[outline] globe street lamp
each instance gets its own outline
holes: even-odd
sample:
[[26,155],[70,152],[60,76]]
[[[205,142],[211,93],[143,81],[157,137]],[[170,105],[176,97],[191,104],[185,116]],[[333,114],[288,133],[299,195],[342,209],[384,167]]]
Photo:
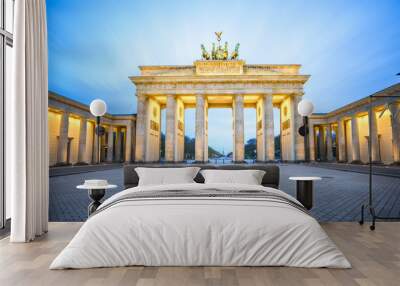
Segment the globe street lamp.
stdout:
[[298,107],[298,109],[299,114],[303,117],[303,122],[304,126],[300,127],[298,131],[300,135],[304,136],[305,161],[305,162],[309,162],[310,160],[309,138],[309,134],[308,117],[313,113],[314,109],[314,107],[311,101],[304,99],[299,102],[297,109]]
[[97,160],[98,164],[100,164],[101,154],[101,136],[103,136],[105,132],[105,131],[104,127],[100,126],[100,119],[106,112],[107,108],[106,104],[103,100],[99,99],[96,99],[91,102],[90,107],[90,111],[92,115],[96,117],[96,124],[95,133],[97,136],[97,153]]

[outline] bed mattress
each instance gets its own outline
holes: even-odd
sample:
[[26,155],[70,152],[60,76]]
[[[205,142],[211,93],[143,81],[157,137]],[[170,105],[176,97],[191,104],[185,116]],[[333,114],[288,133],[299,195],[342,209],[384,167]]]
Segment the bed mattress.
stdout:
[[50,269],[110,267],[139,265],[150,266],[277,266],[351,268],[350,263],[313,217],[309,215],[302,205],[292,197],[279,190],[260,186],[233,184],[193,184],[135,187],[121,192],[106,200],[100,207],[84,224],[72,240],[51,264]]

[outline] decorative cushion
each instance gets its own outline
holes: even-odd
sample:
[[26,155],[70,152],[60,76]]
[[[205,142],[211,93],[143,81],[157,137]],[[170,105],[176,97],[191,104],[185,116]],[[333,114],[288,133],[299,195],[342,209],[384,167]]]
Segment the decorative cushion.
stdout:
[[194,183],[194,179],[201,168],[197,167],[175,168],[156,168],[137,167],[135,170],[139,177],[138,186],[154,185],[177,184]]
[[242,184],[257,185],[261,185],[262,180],[266,172],[261,170],[214,170],[203,170],[200,172],[203,176],[205,180],[205,183],[233,183]]

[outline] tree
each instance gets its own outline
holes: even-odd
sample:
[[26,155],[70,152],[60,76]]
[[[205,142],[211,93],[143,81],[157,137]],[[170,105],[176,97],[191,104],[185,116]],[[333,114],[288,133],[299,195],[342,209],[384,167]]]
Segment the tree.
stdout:
[[[185,160],[194,160],[195,158],[195,138],[191,138],[185,135],[184,140],[184,156]],[[161,133],[160,155],[161,158],[165,158],[165,134]],[[222,154],[211,147],[209,145],[208,149],[208,153],[210,158],[218,157],[222,156]]]
[[245,159],[255,159],[256,157],[256,138],[250,138],[246,143],[244,147],[245,147]]

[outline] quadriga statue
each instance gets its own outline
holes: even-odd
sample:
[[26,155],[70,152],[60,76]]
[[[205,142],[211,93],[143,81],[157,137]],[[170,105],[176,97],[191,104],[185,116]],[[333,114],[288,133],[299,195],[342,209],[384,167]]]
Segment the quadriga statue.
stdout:
[[238,42],[235,47],[235,49],[232,53],[230,59],[232,60],[236,60],[239,56],[239,49],[240,45]]
[[202,59],[205,60],[210,60],[210,55],[206,50],[204,45],[202,43],[201,45],[202,55]]
[[217,45],[214,43],[212,43],[212,48],[210,53],[208,52],[203,44],[201,44],[202,59],[205,60],[234,60],[238,59],[239,55],[239,48],[240,44],[238,43],[236,44],[235,49],[231,54],[229,57],[228,42],[225,42],[223,48],[220,43],[222,32],[216,32],[217,40],[218,41]]

